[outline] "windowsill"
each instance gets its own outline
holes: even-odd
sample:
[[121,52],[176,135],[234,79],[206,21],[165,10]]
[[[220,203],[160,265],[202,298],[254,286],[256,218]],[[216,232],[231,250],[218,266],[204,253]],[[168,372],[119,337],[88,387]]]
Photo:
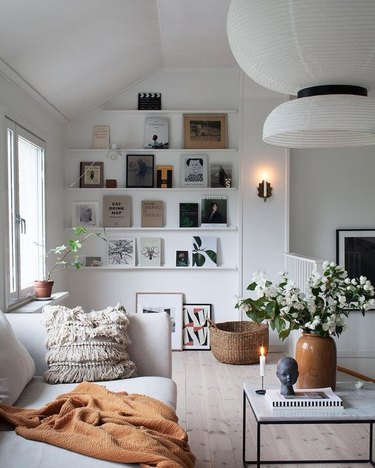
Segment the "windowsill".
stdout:
[[69,296],[69,292],[58,292],[53,294],[50,300],[41,301],[37,300],[33,300],[21,306],[10,311],[12,313],[37,313],[41,312],[42,308],[47,305],[53,305],[57,304],[61,302]]

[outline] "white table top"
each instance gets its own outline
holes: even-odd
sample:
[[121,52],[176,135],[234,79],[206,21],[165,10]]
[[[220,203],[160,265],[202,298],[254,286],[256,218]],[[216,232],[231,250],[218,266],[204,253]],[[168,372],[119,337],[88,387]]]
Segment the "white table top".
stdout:
[[[326,408],[274,408],[265,395],[259,395],[254,392],[260,387],[249,382],[245,381],[243,388],[250,402],[256,417],[259,422],[284,422],[284,423],[296,421],[346,421],[350,422],[359,421],[370,421],[375,422],[375,384],[370,382],[365,382],[361,389],[355,389],[355,382],[338,382],[336,388],[335,392],[343,401],[344,409]],[[278,388],[274,386],[271,388]]]

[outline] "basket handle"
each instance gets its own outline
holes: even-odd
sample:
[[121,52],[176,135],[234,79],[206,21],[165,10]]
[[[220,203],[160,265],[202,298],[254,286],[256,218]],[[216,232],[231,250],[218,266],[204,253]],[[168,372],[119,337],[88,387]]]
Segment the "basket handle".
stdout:
[[209,325],[217,329],[219,328],[216,326],[216,325],[211,319],[207,318],[207,323],[208,321]]

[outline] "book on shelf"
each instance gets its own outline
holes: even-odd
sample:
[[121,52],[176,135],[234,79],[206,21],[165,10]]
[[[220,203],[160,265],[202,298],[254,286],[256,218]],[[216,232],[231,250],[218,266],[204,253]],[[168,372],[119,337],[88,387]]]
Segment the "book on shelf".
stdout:
[[156,179],[157,185],[156,183],[157,188],[172,188],[172,184],[173,166],[171,165],[157,165],[156,168],[156,172],[157,176]]
[[109,147],[110,135],[110,127],[108,126],[94,126],[93,129],[93,133],[92,148],[95,149],[106,149]]
[[131,227],[131,196],[124,196],[120,195],[116,196],[109,196],[107,195],[103,197],[103,215],[102,220],[103,227]]
[[274,408],[285,408],[289,409],[294,408],[332,408],[336,409],[343,408],[343,403],[341,398],[333,392],[331,388],[327,387],[328,388],[310,389],[296,390],[294,395],[285,396],[280,394],[280,389],[267,389],[266,393],[266,397]]
[[210,163],[210,187],[219,187],[230,188],[232,185],[232,163]]
[[217,238],[210,236],[193,236],[192,255],[192,267],[200,267],[204,268],[217,267]]
[[163,213],[164,209],[163,205],[163,201],[157,200],[141,200],[141,227],[163,227]]
[[204,196],[201,201],[201,227],[216,227],[218,226],[223,227],[227,227],[227,204],[228,196]]
[[161,238],[147,237],[140,237],[139,254],[139,266],[161,266]]
[[145,129],[144,136],[145,140],[144,144],[145,148],[150,149],[169,149],[168,130],[168,123],[169,123],[167,118],[157,118],[149,117],[145,119]]
[[179,203],[179,227],[184,228],[189,228],[198,227],[198,211],[199,207],[198,203]]

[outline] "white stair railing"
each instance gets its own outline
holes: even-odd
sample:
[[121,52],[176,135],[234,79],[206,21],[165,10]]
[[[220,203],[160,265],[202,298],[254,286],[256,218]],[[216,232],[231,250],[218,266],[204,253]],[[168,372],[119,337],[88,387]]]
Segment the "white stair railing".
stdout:
[[[289,279],[294,282],[297,287],[306,294],[308,286],[308,280],[312,273],[316,272],[321,274],[323,271],[323,260],[305,257],[292,253],[287,253],[283,255],[285,259],[284,264],[285,270],[288,274]],[[289,355],[293,357],[295,356],[295,349],[297,341],[302,332],[298,330],[299,331],[293,331],[289,336]]]

